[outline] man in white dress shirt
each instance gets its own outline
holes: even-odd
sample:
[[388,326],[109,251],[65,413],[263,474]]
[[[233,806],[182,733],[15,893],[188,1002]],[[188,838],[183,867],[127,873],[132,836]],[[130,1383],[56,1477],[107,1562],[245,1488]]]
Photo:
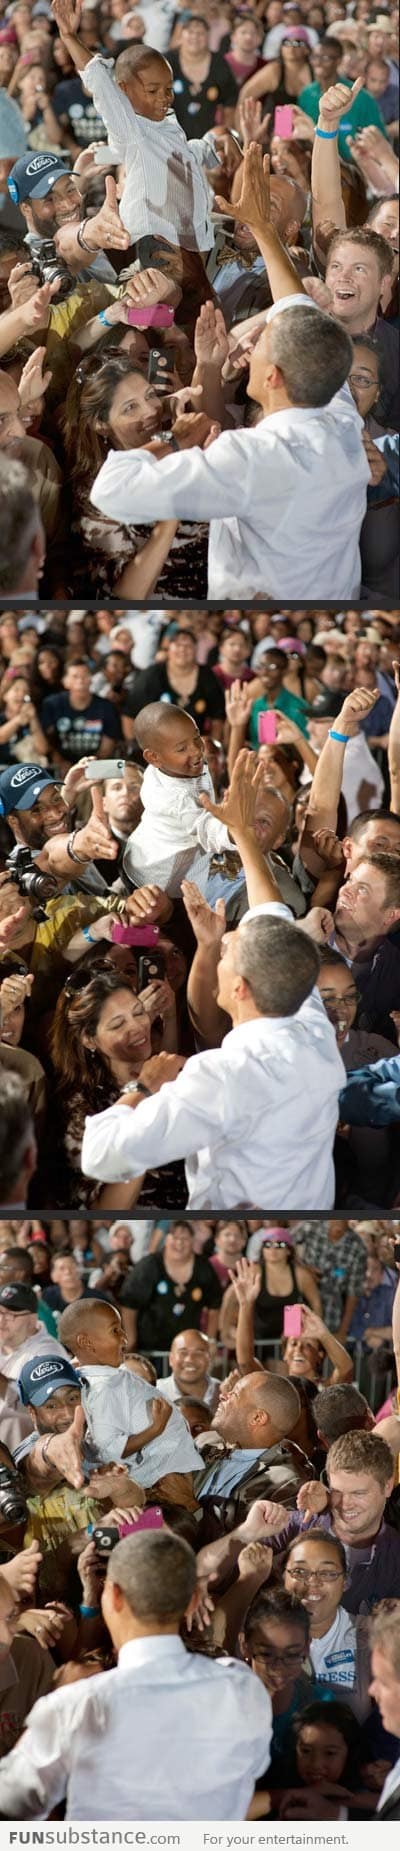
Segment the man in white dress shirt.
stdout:
[[[383,1726],[390,1733],[400,1737],[400,1600],[386,1599],[379,1604],[370,1623],[370,1640],[372,1648],[372,1675],[370,1694],[379,1707]],[[378,1802],[377,1812],[378,1818],[400,1820],[400,1756],[388,1775]]]
[[170,454],[145,450],[110,452],[93,485],[91,499],[105,516],[128,522],[134,520],[192,519],[209,521],[208,595],[222,604],[263,597],[307,600],[319,597],[358,598],[361,574],[359,539],[370,473],[362,442],[362,424],[346,383],[351,366],[352,344],[342,324],[320,311],[308,297],[270,219],[269,184],[257,144],[245,154],[241,200],[230,209],[254,234],[265,262],[274,303],[268,312],[250,364],[248,394],[261,408],[261,418],[253,427],[217,433],[212,424],[204,436],[204,416],[179,419]]
[[332,1207],[334,1200],[333,1144],[338,1116],[338,1095],[344,1083],[344,1070],[333,1030],[315,986],[319,965],[318,953],[304,931],[294,925],[251,829],[261,767],[254,773],[253,755],[244,751],[237,759],[229,791],[219,807],[204,796],[201,803],[228,826],[243,861],[250,907],[237,929],[222,936],[218,919],[220,958],[210,949],[205,980],[209,991],[217,982],[221,1029],[230,1015],[234,1026],[221,1043],[183,1063],[177,1056],[158,1056],[143,1065],[139,1085],[132,1081],[116,1105],[86,1120],[82,1151],[83,1173],[103,1181],[128,1181],[156,1163],[185,1157],[190,1209],[254,1208],[260,1202],[272,1209],[278,1200],[283,1212]]
[[261,1681],[244,1664],[229,1658],[215,1660],[186,1650],[179,1633],[184,1617],[191,1618],[197,1604],[195,1555],[187,1543],[167,1531],[127,1537],[110,1554],[101,1607],[118,1659],[117,1669],[60,1689],[34,1705],[25,1734],[0,1767],[0,1811],[3,1818],[47,1818],[66,1797],[66,1817],[71,1820],[243,1820],[247,1814],[256,1780],[269,1765],[272,1724],[271,1700]]

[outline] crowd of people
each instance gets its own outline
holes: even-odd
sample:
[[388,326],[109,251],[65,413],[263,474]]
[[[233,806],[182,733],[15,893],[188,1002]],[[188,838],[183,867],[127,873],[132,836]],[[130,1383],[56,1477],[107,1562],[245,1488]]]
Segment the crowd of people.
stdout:
[[132,0],[29,0],[0,0],[0,595],[139,600],[329,598],[397,601],[399,594],[398,517],[398,22],[395,4],[375,7],[364,0],[261,0],[237,5],[232,0]]
[[53,1216],[2,1218],[0,1226],[0,1814],[3,1819],[150,1820],[398,1820],[400,1816],[400,1220],[279,1217],[159,1219],[59,1218]]
[[249,1210],[395,1209],[400,1192],[397,1124],[400,1110],[400,612],[391,610],[154,611],[60,609],[33,615],[9,610],[0,615],[1,684],[0,739],[0,1200],[2,1207],[78,1210]]

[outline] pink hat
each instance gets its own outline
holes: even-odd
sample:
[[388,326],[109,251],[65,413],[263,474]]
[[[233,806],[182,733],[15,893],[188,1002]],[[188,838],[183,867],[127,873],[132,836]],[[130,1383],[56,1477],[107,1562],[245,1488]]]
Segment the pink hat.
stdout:
[[294,653],[304,657],[307,653],[305,644],[301,640],[294,637],[289,637],[281,640],[278,644],[278,648],[283,650],[287,653]]
[[293,1248],[294,1243],[293,1236],[286,1228],[278,1226],[268,1229],[265,1233],[263,1241],[263,1245],[268,1243],[279,1244],[284,1243]]
[[306,28],[302,26],[285,27],[285,33],[281,43],[289,42],[299,42],[304,43],[310,48],[310,41],[309,34]]

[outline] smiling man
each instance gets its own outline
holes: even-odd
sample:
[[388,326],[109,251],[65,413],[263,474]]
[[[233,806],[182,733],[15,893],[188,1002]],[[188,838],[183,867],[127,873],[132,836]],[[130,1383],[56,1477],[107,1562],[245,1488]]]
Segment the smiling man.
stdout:
[[247,393],[262,412],[254,426],[215,435],[217,427],[192,416],[178,421],[171,454],[154,455],[145,450],[110,452],[93,485],[90,498],[103,515],[124,520],[202,519],[209,522],[208,595],[220,603],[248,601],[255,597],[314,599],[316,583],[321,597],[358,597],[361,577],[359,534],[365,510],[369,468],[361,440],[362,425],[347,384],[353,352],[348,331],[329,315],[322,314],[302,290],[297,274],[272,222],[268,173],[264,170],[260,146],[253,144],[244,156],[241,198],[230,207],[233,216],[253,231],[267,271],[274,301],[252,355]]

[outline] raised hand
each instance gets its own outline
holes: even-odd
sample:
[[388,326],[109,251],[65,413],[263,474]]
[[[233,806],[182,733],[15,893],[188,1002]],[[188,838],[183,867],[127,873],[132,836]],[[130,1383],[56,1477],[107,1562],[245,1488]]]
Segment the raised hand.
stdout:
[[318,854],[326,869],[343,871],[344,865],[344,857],[342,844],[333,831],[325,829],[314,830],[309,821],[308,832],[312,836],[312,840],[316,847]]
[[131,924],[140,926],[145,923],[166,923],[171,916],[172,904],[167,894],[155,884],[150,884],[138,889],[133,893],[126,897],[125,910]]
[[230,688],[226,690],[225,699],[226,716],[230,727],[246,727],[250,717],[252,704],[252,697],[248,685],[237,680],[232,683]]
[[292,113],[293,115],[293,139],[300,141],[314,141],[315,131],[315,121],[298,105],[293,105]]
[[30,301],[37,290],[37,280],[33,273],[30,261],[15,263],[8,279],[8,290],[13,308],[18,308]]
[[367,457],[370,469],[371,482],[374,486],[380,483],[384,478],[387,472],[386,460],[374,443],[368,432],[364,429],[362,436],[362,441]]
[[159,269],[152,267],[135,273],[126,282],[125,291],[126,297],[130,306],[146,307],[155,306],[160,303],[173,307],[179,303],[181,296],[181,292],[179,287],[172,277],[168,277]]
[[285,1507],[271,1500],[257,1499],[251,1506],[247,1516],[240,1528],[240,1538],[246,1544],[255,1541],[267,1540],[274,1535],[278,1535],[287,1528],[290,1514]]
[[345,698],[342,708],[335,721],[335,731],[345,734],[350,737],[354,737],[359,731],[362,719],[372,710],[379,698],[379,689],[369,690],[361,688],[356,688]]
[[157,1093],[163,1085],[176,1079],[185,1064],[184,1058],[172,1053],[163,1052],[155,1056],[150,1057],[142,1066],[140,1074],[141,1081],[148,1091],[152,1093]]
[[256,236],[258,232],[264,233],[270,222],[270,165],[269,156],[262,156],[261,147],[253,141],[244,153],[242,185],[240,197],[236,202],[228,202],[217,197],[216,201],[217,207],[227,215],[228,213],[241,223],[253,230]]
[[319,120],[328,134],[339,128],[341,117],[348,112],[363,86],[363,78],[358,76],[350,91],[347,85],[340,82],[332,86],[322,94],[319,105]]
[[70,1428],[65,1433],[52,1435],[48,1447],[48,1461],[50,1465],[55,1467],[63,1479],[75,1489],[81,1489],[84,1484],[84,1476],[82,1468],[82,1447],[84,1435],[86,1428],[86,1420],[83,1408],[79,1405],[76,1409]]
[[33,404],[35,400],[43,397],[51,381],[52,376],[51,369],[45,368],[44,364],[46,355],[46,350],[44,346],[35,349],[23,367],[19,384],[19,393],[22,411]]
[[243,1580],[256,1578],[260,1583],[268,1580],[272,1570],[274,1557],[272,1549],[265,1546],[263,1542],[254,1541],[249,1543],[241,1550],[238,1560],[238,1566],[239,1578]]
[[267,138],[271,117],[271,113],[262,118],[262,105],[260,100],[249,96],[239,103],[239,125],[244,151],[253,143],[263,141]]
[[245,1305],[254,1304],[259,1295],[261,1287],[261,1266],[256,1262],[250,1262],[243,1256],[237,1261],[235,1270],[228,1273],[239,1305]]
[[320,278],[307,276],[302,278],[302,286],[307,295],[311,298],[322,311],[328,313],[332,310],[333,296],[331,291],[326,283]]
[[7,977],[0,984],[0,1016],[1,1026],[5,1024],[7,1017],[23,1004],[30,995],[34,980],[34,974],[20,975],[16,973]]
[[11,949],[24,921],[29,916],[29,907],[25,902],[15,911],[0,921],[0,953],[3,953]]
[[174,992],[166,979],[155,979],[140,992],[140,1000],[152,1024],[161,1016],[164,1021],[167,1017],[175,1014],[176,1006]]
[[306,918],[302,919],[297,922],[298,928],[303,931],[317,944],[326,944],[329,940],[334,930],[334,922],[332,913],[326,908],[317,906],[312,908]]
[[52,282],[44,284],[34,292],[22,306],[23,310],[24,323],[26,327],[26,332],[30,334],[38,328],[46,328],[50,317],[52,298],[57,294],[60,287],[60,279],[56,279]]
[[35,1638],[43,1649],[51,1649],[59,1644],[66,1626],[74,1621],[73,1611],[62,1603],[54,1602],[47,1604],[44,1609],[32,1609],[24,1610],[19,1619],[17,1629],[19,1633],[28,1633]]
[[81,0],[75,0],[75,4],[70,0],[52,0],[51,10],[59,31],[60,37],[76,36],[79,30],[81,15]]
[[209,905],[195,884],[188,880],[182,880],[181,892],[184,905],[198,945],[208,948],[213,951],[219,948],[226,926],[226,910],[224,901],[220,898],[216,903],[215,912]]
[[153,1431],[153,1438],[159,1437],[164,1431],[168,1423],[172,1413],[172,1407],[166,1398],[155,1397],[150,1405],[151,1417],[151,1424]]
[[191,412],[179,415],[174,424],[172,434],[180,449],[195,447],[205,448],[214,428],[213,423],[206,413],[201,412]]
[[319,1514],[327,1509],[329,1502],[329,1495],[327,1489],[319,1482],[313,1480],[302,1485],[298,1492],[296,1502],[298,1511],[308,1520]]
[[254,769],[254,754],[243,749],[239,754],[234,766],[230,786],[219,804],[214,803],[204,794],[199,797],[200,805],[219,820],[224,823],[232,834],[253,828],[258,787],[264,778],[264,768],[260,763]]
[[10,1585],[16,1598],[21,1601],[32,1596],[34,1593],[38,1571],[43,1558],[38,1541],[34,1540],[27,1548],[17,1554],[8,1561],[2,1564],[2,1574]]
[[199,366],[206,366],[215,369],[219,374],[228,356],[228,336],[222,311],[210,301],[202,305],[195,327],[194,344],[195,357]]

